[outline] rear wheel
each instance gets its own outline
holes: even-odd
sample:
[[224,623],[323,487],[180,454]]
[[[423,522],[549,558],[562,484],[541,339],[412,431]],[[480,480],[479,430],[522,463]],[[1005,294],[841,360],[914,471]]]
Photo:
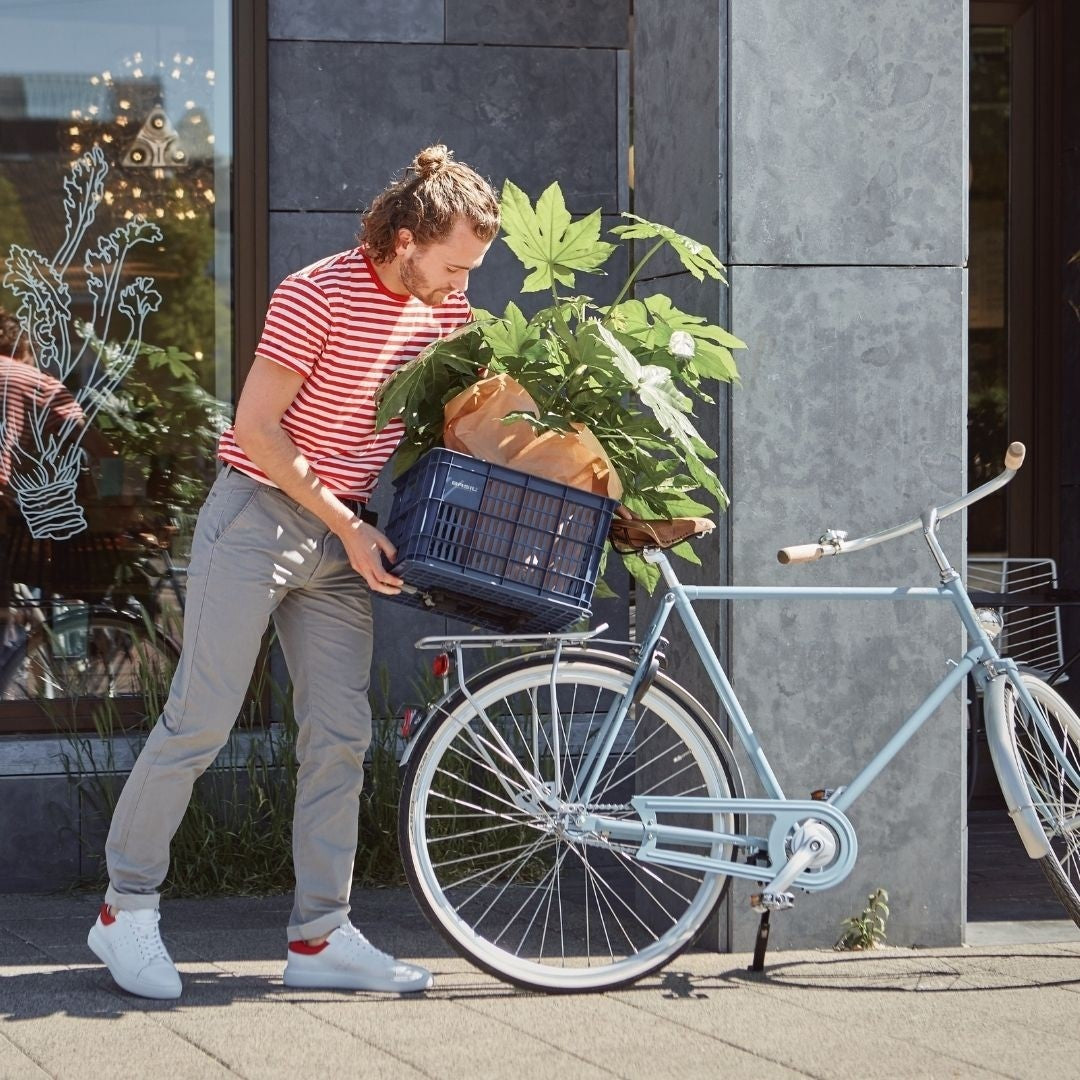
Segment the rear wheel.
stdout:
[[1017,760],[1053,851],[1039,861],[1055,893],[1076,923],[1080,926],[1080,719],[1060,694],[1038,677],[1026,673],[1021,676],[1038,709],[1034,715],[1011,684],[1004,686],[1006,719],[1013,738]]
[[179,652],[172,641],[137,617],[88,607],[71,609],[63,615],[33,628],[24,641],[9,654],[0,673],[0,700],[45,701],[68,699],[138,697],[168,685]]
[[[634,981],[669,961],[694,938],[719,901],[729,877],[693,869],[663,867],[637,859],[640,842],[585,831],[579,823],[591,813],[641,822],[629,799],[646,794],[731,798],[737,793],[737,775],[726,743],[702,708],[670,684],[657,679],[630,710],[587,799],[582,791],[592,754],[602,744],[607,722],[629,686],[633,666],[590,656],[562,659],[553,695],[551,662],[529,657],[502,666],[469,688],[472,701],[459,696],[420,735],[404,779],[400,816],[401,848],[413,892],[433,923],[460,953],[491,974],[527,988],[569,992],[608,989]],[[665,821],[734,834],[740,822],[732,813],[683,814]],[[686,849],[731,859],[732,844]],[[539,789],[560,794],[553,800],[536,798]]]

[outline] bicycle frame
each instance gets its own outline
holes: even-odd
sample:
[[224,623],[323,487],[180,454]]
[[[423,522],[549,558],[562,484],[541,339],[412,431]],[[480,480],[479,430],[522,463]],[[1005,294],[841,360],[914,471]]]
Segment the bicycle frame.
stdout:
[[[982,685],[1005,673],[1018,676],[1015,664],[1000,657],[983,629],[959,576],[932,588],[861,587],[686,586],[679,582],[664,553],[655,550],[647,556],[661,571],[668,589],[644,635],[642,653],[651,656],[673,611],[686,630],[765,794],[761,799],[708,800],[671,796],[644,796],[631,801],[644,820],[641,859],[666,865],[711,870],[753,880],[776,880],[785,864],[769,867],[664,850],[662,844],[734,844],[761,853],[784,851],[784,839],[800,824],[811,818],[825,823],[838,835],[839,849],[829,868],[797,873],[788,883],[813,892],[829,888],[845,878],[854,864],[857,851],[855,834],[845,814],[943,702],[971,675]],[[695,611],[694,602],[736,600],[791,600],[796,599],[948,602],[957,612],[974,643],[860,771],[825,800],[792,800],[784,791]],[[665,813],[763,813],[775,818],[768,839],[665,825],[656,816]],[[1029,854],[1037,858],[1048,851],[1048,842],[1033,811],[1030,794],[1013,787],[1010,810],[1019,817],[1021,835]],[[623,821],[592,814],[581,829],[630,841],[637,833]],[[599,761],[579,794],[586,805],[602,765]],[[631,700],[638,687],[633,686],[627,696]],[[639,667],[637,685],[644,671]]]

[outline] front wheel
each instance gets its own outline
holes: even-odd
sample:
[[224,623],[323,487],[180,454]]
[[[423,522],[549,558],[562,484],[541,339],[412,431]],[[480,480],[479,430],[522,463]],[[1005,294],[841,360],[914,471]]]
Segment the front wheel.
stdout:
[[1080,719],[1060,694],[1038,677],[1024,672],[1021,677],[1039,712],[1034,715],[1011,683],[1006,683],[1004,693],[1006,723],[1012,736],[1017,761],[1051,847],[1051,853],[1038,860],[1058,898],[1076,923],[1080,926]]
[[[729,798],[738,794],[737,774],[728,745],[702,707],[661,676],[632,706],[608,751],[602,754],[616,709],[629,687],[633,666],[619,659],[577,655],[560,660],[553,683],[552,662],[527,656],[499,667],[470,688],[471,701],[459,694],[419,737],[404,778],[400,815],[401,849],[412,890],[433,924],[462,955],[495,976],[524,987],[559,992],[599,991],[630,983],[667,963],[694,938],[721,898],[728,876],[646,863],[637,859],[638,843],[584,830],[580,823],[591,812],[638,822],[631,797],[652,794]],[[742,826],[733,813],[681,815],[677,823],[733,834]],[[718,843],[694,850],[731,859],[732,845]],[[594,769],[599,779],[589,795],[585,777]]]

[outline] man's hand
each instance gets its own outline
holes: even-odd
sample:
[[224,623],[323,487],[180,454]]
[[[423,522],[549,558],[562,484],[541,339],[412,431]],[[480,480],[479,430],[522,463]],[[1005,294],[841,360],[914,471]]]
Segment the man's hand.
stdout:
[[382,557],[384,553],[391,562],[395,559],[396,549],[386,536],[370,525],[357,520],[339,534],[352,567],[363,577],[372,591],[386,595],[395,595],[400,593],[403,580],[386,571]]

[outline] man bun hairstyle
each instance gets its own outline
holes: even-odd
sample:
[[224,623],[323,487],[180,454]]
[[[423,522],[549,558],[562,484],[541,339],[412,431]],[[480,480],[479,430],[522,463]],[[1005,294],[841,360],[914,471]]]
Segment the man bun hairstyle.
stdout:
[[390,262],[396,254],[398,230],[404,228],[411,231],[418,245],[423,246],[441,241],[448,236],[459,218],[469,222],[477,238],[485,242],[493,240],[499,229],[499,209],[497,197],[489,183],[466,164],[456,161],[445,145],[437,144],[420,151],[403,173],[390,184],[361,216],[360,244],[376,263]]

